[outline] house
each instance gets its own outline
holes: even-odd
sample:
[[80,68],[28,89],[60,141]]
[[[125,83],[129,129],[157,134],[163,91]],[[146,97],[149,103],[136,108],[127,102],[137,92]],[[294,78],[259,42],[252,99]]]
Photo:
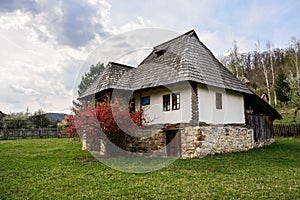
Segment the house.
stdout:
[[[116,63],[110,62],[104,71],[79,98],[83,99],[110,100],[115,93],[127,92],[133,101],[136,109],[144,108],[146,115],[150,119],[147,128],[150,137],[140,137],[143,139],[135,139],[133,143],[143,144],[144,149],[153,150],[168,145],[161,153],[184,157],[200,157],[205,154],[222,153],[247,150],[257,146],[261,146],[274,141],[273,126],[273,120],[282,118],[278,112],[251,91],[219,62],[212,53],[199,39],[197,33],[193,30],[163,43],[153,48],[153,50],[136,68]],[[134,146],[133,151],[139,151],[139,147],[135,145],[129,145]]]

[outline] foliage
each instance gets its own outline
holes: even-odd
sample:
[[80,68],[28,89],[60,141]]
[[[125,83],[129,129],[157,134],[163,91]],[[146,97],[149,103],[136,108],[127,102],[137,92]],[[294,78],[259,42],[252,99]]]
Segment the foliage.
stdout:
[[[89,70],[89,72],[84,74],[81,78],[81,81],[78,86],[78,90],[77,92],[79,96],[84,93],[87,89],[93,82],[97,77],[99,77],[104,70],[105,68],[103,63],[98,62],[96,65],[92,65]],[[85,101],[84,100],[81,100],[77,101],[73,101],[73,103],[74,107],[79,108],[84,106]]]
[[271,42],[267,41],[265,48],[262,48],[257,45],[257,49],[254,51],[242,53],[238,52],[238,47],[236,42],[233,43],[233,47],[228,55],[222,58],[222,63],[250,88],[256,93],[260,96],[264,93],[268,93],[269,98],[275,101],[271,103],[276,103],[275,79],[278,75],[281,68],[285,74],[290,74],[289,78],[289,82],[291,89],[292,95],[291,100],[295,105],[300,102],[299,93],[300,95],[300,74],[299,70],[300,56],[300,39],[293,37],[291,41],[291,45],[285,48],[277,48],[272,46]]
[[73,137],[78,134],[77,133],[74,121],[74,116],[72,115],[67,115],[63,120],[63,122],[59,124],[59,128],[61,128],[64,132],[65,133],[70,137]]
[[29,113],[26,113],[20,112],[18,113],[14,113],[4,116],[3,120],[3,128],[8,129],[15,129],[30,128],[30,126]]
[[238,78],[242,78],[244,72],[241,70],[243,69],[241,65],[241,56],[238,52],[238,46],[236,41],[233,41],[232,48],[227,58],[226,63],[227,68],[231,71],[233,75],[234,75]]
[[34,112],[34,114],[29,118],[33,126],[33,128],[45,128],[50,126],[51,122],[50,118],[49,117],[43,110],[39,109],[38,111]]
[[39,109],[32,115],[28,112],[11,113],[4,116],[2,121],[3,125],[3,128],[8,129],[21,129],[40,128],[44,128],[55,127],[56,125],[52,123],[51,119],[50,118],[43,110]]
[[289,85],[291,88],[291,103],[298,107],[300,107],[300,77],[294,76],[291,72],[288,78],[289,84]]
[[129,112],[131,105],[129,105],[123,100],[119,98],[113,99],[113,103],[104,101],[95,105],[91,104],[87,104],[83,107],[79,109],[74,109],[74,116],[69,116],[64,119],[66,125],[64,130],[67,134],[72,135],[74,134],[77,127],[77,133],[82,136],[84,134],[88,137],[92,137],[96,136],[100,137],[102,132],[114,143],[120,147],[125,148],[125,133],[129,133],[134,131],[138,129],[142,124],[145,120],[144,115],[144,110],[138,111]]
[[278,100],[284,103],[288,102],[290,99],[290,95],[291,89],[288,83],[286,74],[281,70],[280,69],[276,78],[275,85],[275,89],[277,96]]
[[78,95],[81,95],[92,83],[103,71],[105,68],[103,63],[98,62],[96,65],[92,65],[90,68],[89,72],[84,74],[81,79],[81,81],[79,85],[78,86]]
[[110,168],[96,160],[86,151],[81,151],[81,143],[70,139],[51,139],[17,140],[0,140],[0,147],[1,154],[0,161],[0,199],[300,199],[300,175],[299,171],[300,161],[300,138],[276,138],[276,144],[266,147],[252,150],[247,152],[213,156],[208,156],[202,159],[181,159],[160,170],[145,174],[132,174],[120,172]]
[[[289,124],[293,123],[293,118],[295,107],[290,105],[291,104],[287,104],[285,107],[281,107],[277,106],[276,108],[279,113],[280,113],[283,118],[282,120],[275,120],[274,122],[275,126],[277,124]],[[298,115],[298,120],[300,120],[300,115]],[[299,122],[300,122],[300,121],[296,121]]]

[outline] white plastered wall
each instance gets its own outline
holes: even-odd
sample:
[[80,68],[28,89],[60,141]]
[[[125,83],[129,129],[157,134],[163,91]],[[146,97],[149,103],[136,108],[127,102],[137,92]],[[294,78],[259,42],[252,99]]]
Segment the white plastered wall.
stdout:
[[[244,99],[242,94],[235,92],[231,92],[216,88],[212,88],[208,87],[208,88],[198,85],[198,101],[199,117],[199,121],[211,124],[245,124],[244,103]],[[216,109],[216,92],[221,93],[222,95],[222,109]]]
[[[174,87],[170,88],[170,90],[162,88],[151,89],[146,91],[142,91],[142,97],[150,96],[150,105],[142,106],[145,111],[145,115],[149,122],[148,124],[155,124],[174,123],[178,123],[183,122],[188,123],[191,119],[191,88],[186,84],[182,85],[177,85]],[[173,93],[180,93],[180,110],[172,110],[172,105],[170,111],[163,111],[163,95],[170,94]],[[140,100],[139,94],[136,94],[135,97],[136,108],[139,109],[140,105]],[[172,98],[171,101],[172,104]]]

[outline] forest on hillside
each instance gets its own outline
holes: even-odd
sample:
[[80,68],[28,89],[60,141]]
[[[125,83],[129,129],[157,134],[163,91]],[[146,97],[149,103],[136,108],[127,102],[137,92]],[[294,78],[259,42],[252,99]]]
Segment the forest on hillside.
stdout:
[[292,37],[289,45],[285,48],[275,48],[269,40],[266,44],[262,44],[258,41],[255,45],[257,47],[253,51],[245,53],[240,53],[238,45],[236,41],[234,41],[231,49],[229,55],[220,57],[220,60],[233,74],[250,88],[255,93],[266,100],[270,104],[274,106],[280,106],[291,105],[294,107],[300,107],[300,75],[299,71],[300,57],[300,41],[297,37]]

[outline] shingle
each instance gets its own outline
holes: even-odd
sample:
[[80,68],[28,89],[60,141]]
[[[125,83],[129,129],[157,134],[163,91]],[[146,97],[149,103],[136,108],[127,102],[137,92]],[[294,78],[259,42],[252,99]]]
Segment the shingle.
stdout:
[[136,90],[153,87],[167,85],[182,81],[193,81],[208,85],[250,94],[253,94],[244,84],[235,77],[220,63],[203,43],[198,38],[194,30],[192,30],[176,38],[156,46],[147,58],[136,68],[116,63],[109,63],[102,75],[98,78],[95,81],[80,98],[108,89],[119,89]]
[[107,89],[121,89],[134,91],[146,88],[150,88],[158,86],[164,86],[184,81],[193,81],[198,83],[240,92],[245,94],[245,100],[246,104],[252,105],[251,101],[255,102],[253,106],[259,107],[262,111],[276,118],[280,119],[281,117],[279,113],[268,104],[262,100],[253,93],[239,80],[220,63],[211,52],[199,39],[194,30],[192,30],[180,36],[154,47],[152,52],[145,58],[137,68],[132,67],[112,62],[110,62],[104,71],[79,98],[83,98],[87,96],[92,95]]
[[129,86],[131,75],[130,70],[134,69],[133,68],[133,67],[113,62],[110,62],[105,69],[101,75],[97,78],[95,80],[91,85],[79,98],[81,99],[88,96],[92,95],[107,89],[130,89],[130,84]]
[[252,93],[246,86],[229,72],[214,56],[209,50],[198,38],[195,32],[192,30],[178,37],[155,47],[148,57],[135,69],[134,81],[131,89],[135,90],[147,87],[152,87],[171,84],[180,81],[194,81],[200,83],[232,90],[245,93]]

